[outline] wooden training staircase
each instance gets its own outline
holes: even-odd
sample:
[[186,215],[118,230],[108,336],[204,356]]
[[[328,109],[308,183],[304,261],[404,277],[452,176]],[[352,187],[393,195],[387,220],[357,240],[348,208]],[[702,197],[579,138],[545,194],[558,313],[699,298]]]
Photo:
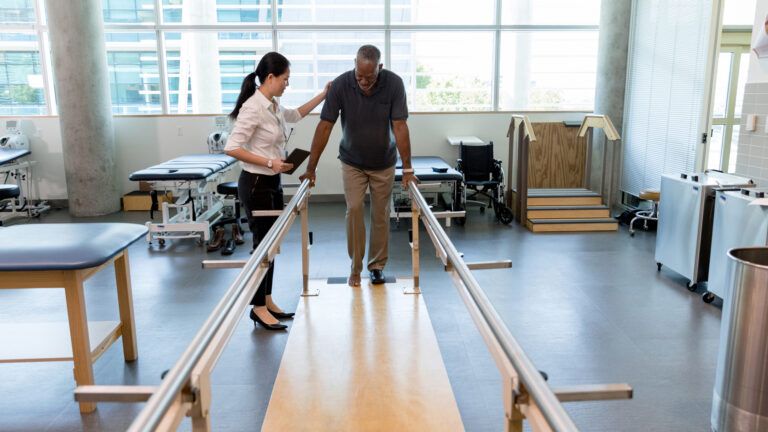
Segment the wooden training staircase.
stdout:
[[618,230],[618,222],[610,216],[609,208],[603,203],[600,194],[587,189],[529,189],[527,200],[527,219],[524,225],[533,232],[583,232],[614,231]]
[[[513,160],[513,154],[516,153],[517,166],[516,181],[514,187],[509,177],[507,186],[513,193],[509,203],[513,208],[516,220],[533,232],[601,232],[618,230],[618,222],[611,217],[609,208],[603,201],[603,194],[583,187],[571,187],[586,184],[590,169],[590,147],[586,144],[592,137],[586,137],[592,128],[605,129],[607,141],[620,139],[608,117],[597,115],[586,115],[578,131],[565,129],[559,125],[547,124],[532,125],[525,115],[513,115],[507,135],[510,139],[510,149],[509,160]],[[600,191],[608,181],[603,170]],[[531,145],[536,143],[535,155],[531,155]],[[536,142],[541,131],[544,142]],[[603,168],[608,163],[604,155]],[[538,183],[539,187],[530,187],[532,183]],[[540,179],[542,173],[548,173]],[[538,125],[538,132],[533,131]],[[570,187],[559,187],[566,184]]]

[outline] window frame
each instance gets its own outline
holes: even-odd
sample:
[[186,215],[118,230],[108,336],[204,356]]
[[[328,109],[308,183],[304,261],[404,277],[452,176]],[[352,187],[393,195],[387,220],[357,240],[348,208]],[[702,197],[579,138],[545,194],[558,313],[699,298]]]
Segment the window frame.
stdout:
[[[217,115],[222,113],[208,113],[176,114],[170,112],[170,100],[166,60],[165,32],[199,31],[272,32],[272,49],[276,51],[279,44],[278,33],[284,31],[336,32],[341,31],[384,31],[383,63],[388,69],[391,64],[391,33],[401,31],[484,31],[493,33],[493,75],[491,85],[491,111],[466,111],[483,113],[508,112],[500,110],[499,102],[501,41],[503,32],[580,31],[599,31],[599,25],[523,24],[503,24],[502,3],[510,0],[494,0],[494,13],[493,24],[472,25],[412,24],[393,24],[391,20],[392,0],[384,0],[384,24],[329,25],[323,24],[284,24],[278,22],[278,0],[272,0],[270,6],[272,10],[270,23],[227,23],[196,25],[163,22],[163,0],[154,0],[154,23],[103,23],[103,33],[118,31],[155,32],[156,38],[160,84],[162,114],[128,114],[135,115]],[[56,104],[52,93],[53,84],[50,61],[47,25],[44,22],[42,0],[34,0],[36,21],[33,25],[26,24],[8,25],[4,30],[11,31],[18,29],[37,32],[40,43],[41,68],[45,78],[45,96],[49,115],[56,115]],[[514,112],[575,112],[572,110],[542,111],[521,109]]]

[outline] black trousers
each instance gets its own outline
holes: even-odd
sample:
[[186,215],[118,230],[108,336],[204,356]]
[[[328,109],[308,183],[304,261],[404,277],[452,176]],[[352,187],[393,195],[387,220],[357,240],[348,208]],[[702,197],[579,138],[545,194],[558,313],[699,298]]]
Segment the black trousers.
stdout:
[[[256,174],[243,170],[238,181],[238,193],[241,204],[246,213],[249,227],[253,237],[253,249],[257,247],[277,219],[277,217],[252,217],[252,210],[281,210],[285,207],[280,175],[268,175]],[[268,271],[252,300],[250,305],[261,306],[266,306],[266,295],[271,295],[272,289],[274,269],[274,260],[269,265]]]

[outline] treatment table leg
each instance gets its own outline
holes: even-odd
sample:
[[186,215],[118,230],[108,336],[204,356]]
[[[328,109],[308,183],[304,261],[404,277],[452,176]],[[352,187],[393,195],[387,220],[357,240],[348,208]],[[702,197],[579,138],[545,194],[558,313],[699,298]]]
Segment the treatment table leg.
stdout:
[[[92,385],[94,382],[87,322],[82,274],[78,271],[69,271],[66,276],[65,291],[73,357],[75,381],[78,386]],[[92,402],[80,402],[80,413],[90,413],[96,409],[96,404]]]
[[135,325],[133,309],[130,269],[127,250],[124,250],[114,261],[119,310],[121,323],[121,332],[124,356],[125,361],[130,362],[136,360],[138,356]]

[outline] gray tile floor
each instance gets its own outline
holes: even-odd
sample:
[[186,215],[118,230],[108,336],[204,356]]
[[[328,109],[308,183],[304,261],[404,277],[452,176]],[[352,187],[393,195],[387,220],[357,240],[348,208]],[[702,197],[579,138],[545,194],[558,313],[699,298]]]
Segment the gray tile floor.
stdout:
[[[632,239],[623,228],[617,233],[581,234],[533,234],[518,226],[503,226],[474,209],[465,227],[452,227],[447,231],[467,261],[513,259],[513,269],[478,271],[475,275],[513,334],[539,369],[548,372],[552,385],[628,382],[635,388],[634,400],[567,404],[567,409],[578,426],[584,431],[700,431],[709,429],[709,415],[720,324],[720,308],[705,303],[685,289],[682,278],[667,270],[657,273],[653,257],[655,234],[640,232]],[[175,362],[235,276],[237,270],[201,270],[200,259],[211,257],[191,241],[180,241],[160,250],[139,242],[130,248],[140,359],[132,364],[123,363],[120,343],[114,344],[94,366],[98,384],[159,384],[160,374]],[[501,387],[498,372],[451,282],[439,264],[430,245],[422,245],[422,289],[467,431],[497,431],[502,429]],[[0,431],[124,431],[141,408],[141,404],[100,404],[96,413],[81,416],[72,398],[71,363],[0,364]],[[260,429],[288,333],[266,333],[244,317],[215,371],[212,422],[215,431],[251,431]],[[309,210],[315,241],[311,254],[311,277],[345,276],[348,270],[344,237],[343,206],[336,204],[313,204]],[[59,290],[1,290],[0,295],[0,322],[66,321],[63,292]],[[275,298],[289,310],[296,306],[300,287],[299,225],[294,227],[277,262]],[[116,319],[117,312],[112,271],[103,271],[86,284],[88,319]],[[411,267],[406,223],[392,229],[389,274],[408,276]],[[78,221],[125,221],[143,223],[148,215],[134,212]],[[74,220],[60,210],[43,217],[41,222],[55,223]],[[233,258],[246,258],[248,250],[242,246]]]

